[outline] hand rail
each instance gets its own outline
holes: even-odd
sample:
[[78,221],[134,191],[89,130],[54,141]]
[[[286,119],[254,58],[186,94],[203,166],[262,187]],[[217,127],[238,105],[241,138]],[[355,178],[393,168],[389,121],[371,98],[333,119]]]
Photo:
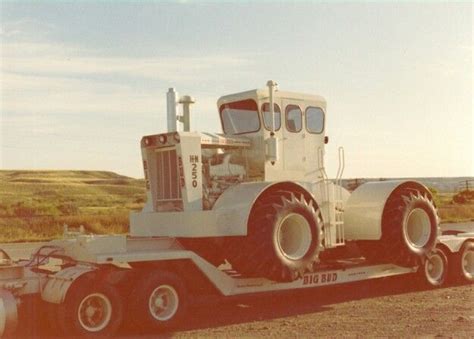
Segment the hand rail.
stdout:
[[335,183],[340,186],[342,177],[345,167],[345,156],[344,149],[343,147],[339,147],[338,150],[338,158],[339,162],[338,171],[337,171]]

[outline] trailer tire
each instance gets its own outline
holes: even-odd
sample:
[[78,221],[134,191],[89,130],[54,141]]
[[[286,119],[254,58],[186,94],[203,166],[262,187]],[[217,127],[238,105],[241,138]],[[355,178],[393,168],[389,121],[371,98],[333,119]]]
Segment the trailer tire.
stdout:
[[17,301],[11,291],[0,289],[0,338],[9,336],[14,334],[17,328],[18,324],[18,315]]
[[470,241],[466,241],[462,246],[459,252],[455,253],[450,256],[450,264],[451,268],[450,273],[450,277],[453,282],[472,283],[474,282],[474,242]]
[[358,245],[363,256],[370,262],[389,262],[404,266],[411,266],[423,262],[425,256],[435,248],[437,237],[439,233],[439,221],[436,208],[433,202],[429,197],[428,192],[423,192],[422,188],[415,188],[400,186],[390,195],[385,205],[382,217],[382,238],[378,241],[358,241]]
[[130,306],[131,311],[134,315],[133,320],[138,327],[147,330],[162,330],[176,327],[181,323],[186,314],[187,308],[187,295],[185,285],[179,277],[173,273],[165,271],[156,271],[142,277],[137,282],[131,295]]
[[112,285],[104,284],[97,285],[97,282],[85,276],[84,279],[80,279],[71,286],[66,295],[65,301],[61,304],[57,310],[57,315],[63,333],[69,336],[104,337],[113,335],[118,329],[121,324],[123,317],[123,306],[120,295]]
[[[275,191],[270,194],[265,194],[255,203],[249,217],[248,235],[237,240],[230,239],[229,246],[228,259],[235,270],[242,274],[250,276],[262,276],[275,281],[293,281],[302,277],[305,272],[312,272],[322,246],[322,219],[318,207],[311,198],[305,197],[303,193],[299,193],[288,191]],[[299,195],[298,199],[295,194]]]
[[420,267],[420,272],[422,280],[425,286],[432,288],[440,287],[444,285],[447,279],[448,275],[448,261],[446,255],[440,248],[436,248],[426,256],[426,260],[424,262]]

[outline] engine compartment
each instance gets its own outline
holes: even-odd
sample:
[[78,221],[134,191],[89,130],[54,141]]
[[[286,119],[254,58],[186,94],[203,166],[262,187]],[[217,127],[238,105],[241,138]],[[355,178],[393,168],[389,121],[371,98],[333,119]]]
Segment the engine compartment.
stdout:
[[234,151],[226,152],[220,149],[216,150],[208,150],[204,149],[202,155],[202,175],[203,197],[203,210],[211,210],[215,203],[222,193],[229,188],[235,185],[243,182],[248,179],[248,163],[247,158],[243,155],[241,151]]

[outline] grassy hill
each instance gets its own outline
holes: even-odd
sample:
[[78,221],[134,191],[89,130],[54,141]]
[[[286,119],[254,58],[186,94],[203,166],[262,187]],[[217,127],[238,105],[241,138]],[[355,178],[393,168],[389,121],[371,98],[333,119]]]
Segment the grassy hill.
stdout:
[[0,242],[30,240],[41,240],[54,238],[62,235],[64,223],[71,227],[84,226],[88,231],[96,233],[116,233],[125,232],[128,228],[128,215],[130,211],[140,209],[145,201],[145,193],[143,180],[139,180],[104,171],[28,171],[2,170],[0,174]]
[[[144,181],[104,171],[37,171],[15,170],[0,170],[0,242],[44,240],[60,237],[63,232],[63,225],[66,224],[70,227],[78,227],[82,224],[89,233],[122,233],[128,230],[130,210],[140,210],[145,202]],[[447,222],[474,220],[474,202],[460,205],[451,203],[456,184],[464,178],[418,178],[425,184],[438,190],[435,195],[442,221]],[[347,187],[354,184],[353,180],[344,180],[343,184]],[[359,179],[358,183],[375,180],[379,179]],[[452,187],[449,193],[447,187]]]

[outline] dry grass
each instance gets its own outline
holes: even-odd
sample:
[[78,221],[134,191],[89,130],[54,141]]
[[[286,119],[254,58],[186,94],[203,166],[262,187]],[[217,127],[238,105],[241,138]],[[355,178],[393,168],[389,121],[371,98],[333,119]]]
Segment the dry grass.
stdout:
[[442,206],[439,210],[440,217],[443,222],[457,222],[474,221],[474,203],[471,202],[466,204],[458,205],[459,204],[446,205]]
[[[121,176],[110,172],[86,171],[0,171],[0,242],[9,242],[46,240],[61,237],[65,223],[73,228],[83,225],[87,232],[94,233],[123,233],[128,230],[130,210],[140,210],[145,201],[144,181]],[[436,202],[442,222],[451,222],[474,221],[474,202],[460,205],[451,203],[453,194],[435,193]]]
[[474,221],[474,201],[467,203],[463,204],[459,204],[453,203],[453,199],[454,193],[435,193],[435,197],[436,203],[438,207],[438,212],[442,222],[449,223],[461,222]]
[[141,208],[145,200],[144,186],[143,181],[125,177],[109,172],[85,171],[0,171],[0,242],[33,241],[57,238],[62,235],[65,224],[73,228],[83,225],[87,232],[94,233],[123,233],[127,231],[129,222],[128,218],[130,210],[137,210]]

